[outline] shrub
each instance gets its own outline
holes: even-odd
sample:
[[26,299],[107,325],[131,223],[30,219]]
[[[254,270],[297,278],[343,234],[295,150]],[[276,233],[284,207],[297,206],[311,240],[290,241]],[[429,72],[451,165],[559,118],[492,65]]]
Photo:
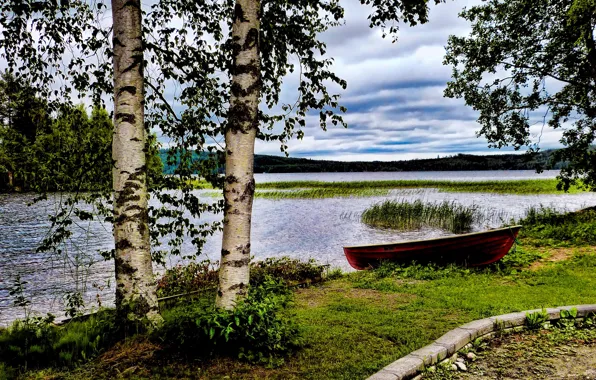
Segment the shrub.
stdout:
[[[262,261],[251,262],[250,286],[261,284],[267,276],[281,280],[288,285],[316,281],[322,278],[326,266],[318,264],[313,258],[307,261],[285,257],[269,258]],[[216,288],[218,279],[217,262],[203,261],[198,263],[192,262],[185,266],[179,265],[167,270],[157,283],[158,298],[191,292],[203,289]]]
[[185,306],[180,306],[164,312],[164,325],[157,335],[161,340],[172,348],[202,356],[207,356],[215,354],[235,356],[253,362],[267,363],[273,365],[282,362],[281,356],[299,345],[299,333],[297,328],[283,312],[291,297],[291,292],[283,281],[266,276],[260,284],[251,287],[248,296],[232,310],[222,310],[211,306],[205,307],[199,303]]

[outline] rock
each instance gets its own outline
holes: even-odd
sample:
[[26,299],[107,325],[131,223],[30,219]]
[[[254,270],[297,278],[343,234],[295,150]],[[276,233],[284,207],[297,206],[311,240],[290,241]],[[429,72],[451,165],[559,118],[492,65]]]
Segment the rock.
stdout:
[[473,361],[477,358],[477,355],[476,354],[472,352],[468,352],[466,356],[467,359]]
[[459,356],[456,360],[456,362],[460,362],[463,363],[464,362],[464,358],[460,357]]
[[452,369],[450,370],[456,371],[458,370],[458,366],[454,364],[452,364],[450,368]]
[[467,371],[467,366],[464,364],[466,363],[460,362],[459,361],[455,363],[456,369],[459,369],[461,371]]

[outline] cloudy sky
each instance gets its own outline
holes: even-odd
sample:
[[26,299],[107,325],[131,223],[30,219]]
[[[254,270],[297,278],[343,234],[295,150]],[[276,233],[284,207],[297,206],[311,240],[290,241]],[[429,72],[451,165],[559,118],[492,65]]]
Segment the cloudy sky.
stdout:
[[[341,0],[346,12],[346,25],[332,30],[322,36],[327,43],[329,55],[335,58],[335,72],[348,82],[348,89],[342,93],[342,103],[349,109],[344,118],[349,126],[347,130],[340,127],[330,128],[325,132],[320,129],[316,118],[306,125],[304,140],[293,140],[289,145],[290,156],[320,159],[347,160],[398,160],[453,155],[458,153],[477,154],[496,154],[509,152],[505,150],[488,149],[486,140],[475,135],[479,127],[476,113],[461,100],[445,99],[442,94],[451,73],[451,68],[441,65],[449,35],[467,35],[471,29],[469,23],[457,16],[464,7],[470,7],[480,1],[455,0],[431,8],[429,23],[413,27],[401,26],[398,43],[392,44],[390,39],[382,39],[380,30],[369,29],[366,18],[368,14],[358,0]],[[559,134],[545,129],[540,137],[542,148],[558,147]],[[280,155],[279,144],[257,142],[256,153]],[[286,100],[294,98],[291,78],[284,88]],[[541,122],[532,129],[537,138],[541,131]]]

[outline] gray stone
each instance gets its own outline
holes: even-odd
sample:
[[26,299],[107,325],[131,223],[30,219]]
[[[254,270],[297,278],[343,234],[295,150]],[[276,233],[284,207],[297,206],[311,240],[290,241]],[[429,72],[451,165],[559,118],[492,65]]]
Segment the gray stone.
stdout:
[[458,370],[459,369],[461,371],[467,371],[467,365],[466,367],[465,363],[461,362],[456,362],[455,364]]
[[472,352],[468,352],[466,356],[467,359],[473,361],[477,358],[477,355],[476,354]]
[[494,321],[490,318],[486,318],[484,319],[476,320],[472,322],[460,326],[460,328],[464,329],[469,331],[471,340],[473,340],[477,338],[493,331],[494,327]]
[[402,379],[411,377],[415,375],[424,368],[424,363],[422,359],[418,357],[411,355],[407,355],[383,368],[383,370],[394,374],[397,376],[397,379]]
[[386,371],[383,369],[369,377],[367,380],[401,380],[401,378],[398,378],[394,373]]
[[456,362],[460,362],[463,363],[464,362],[464,358],[460,357],[459,356],[456,360]]
[[450,366],[450,369],[453,371],[457,371],[458,369],[457,365],[453,364]]
[[411,353],[410,355],[417,357],[423,360],[425,367],[436,363],[446,358],[447,356],[447,348],[441,345],[434,343],[424,347]]
[[465,329],[457,328],[450,331],[435,341],[436,344],[441,345],[447,348],[447,355],[451,355],[466,345],[471,340],[470,331]]
[[491,320],[493,320],[495,330],[500,329],[510,328],[520,326],[525,324],[526,316],[525,312],[519,312],[515,313],[511,313],[489,318]]

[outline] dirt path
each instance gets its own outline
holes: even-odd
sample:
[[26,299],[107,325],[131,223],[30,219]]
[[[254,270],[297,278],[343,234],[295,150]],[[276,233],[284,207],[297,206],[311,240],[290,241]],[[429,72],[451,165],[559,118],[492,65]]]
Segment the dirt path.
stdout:
[[502,380],[535,379],[561,380],[565,379],[584,380],[596,380],[596,329],[587,330],[563,331],[555,329],[536,332],[517,333],[495,339],[477,348],[478,356],[476,360],[468,362],[468,372],[447,372],[443,378],[462,379],[470,380],[475,379],[498,379]]

